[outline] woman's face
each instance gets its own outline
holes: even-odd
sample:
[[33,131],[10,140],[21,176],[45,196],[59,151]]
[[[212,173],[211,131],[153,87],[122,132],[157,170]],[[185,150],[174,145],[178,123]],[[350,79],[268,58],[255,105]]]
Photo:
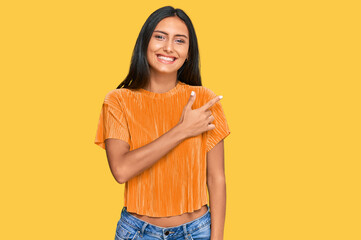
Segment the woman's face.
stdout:
[[[174,16],[165,18],[159,22],[154,31],[150,40],[147,51],[147,59],[150,66],[150,70],[153,71],[165,73],[173,73],[177,71],[183,64],[188,56],[189,42],[189,36],[188,29],[184,22],[179,18]],[[171,59],[166,58],[160,59],[163,57],[170,57]]]

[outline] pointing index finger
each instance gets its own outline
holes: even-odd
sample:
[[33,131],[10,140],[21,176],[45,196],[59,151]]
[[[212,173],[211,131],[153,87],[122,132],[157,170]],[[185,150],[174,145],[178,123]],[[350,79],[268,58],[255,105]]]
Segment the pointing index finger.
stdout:
[[203,106],[205,109],[203,110],[206,110],[210,108],[217,102],[224,97],[220,95],[221,96],[218,96],[212,99]]

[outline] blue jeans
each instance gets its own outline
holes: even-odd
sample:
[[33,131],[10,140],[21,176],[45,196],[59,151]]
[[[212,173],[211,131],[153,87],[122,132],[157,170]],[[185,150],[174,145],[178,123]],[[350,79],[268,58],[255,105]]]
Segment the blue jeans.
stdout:
[[207,205],[208,209],[206,213],[198,218],[184,224],[172,227],[162,227],[153,225],[138,218],[132,215],[128,212],[126,207],[123,207],[120,218],[117,224],[116,231],[115,240],[161,240],[165,239],[172,240],[210,240],[211,234],[211,215],[209,206]]

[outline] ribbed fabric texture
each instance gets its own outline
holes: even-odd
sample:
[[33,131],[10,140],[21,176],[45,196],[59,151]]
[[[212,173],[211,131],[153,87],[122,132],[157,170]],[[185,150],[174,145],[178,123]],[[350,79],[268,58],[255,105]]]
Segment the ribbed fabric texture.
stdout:
[[[199,209],[208,202],[207,195],[206,174],[207,154],[216,144],[230,134],[230,132],[220,100],[210,108],[215,119],[212,123],[217,127],[196,136],[188,138],[183,141],[148,169],[125,183],[124,203],[128,211],[153,217],[163,217],[180,215],[186,212],[192,212]],[[120,139],[130,144],[130,151],[141,147],[155,140],[175,126],[179,121],[183,110],[189,99],[192,90],[196,92],[196,99],[191,109],[199,108],[217,95],[208,88],[201,86],[191,86],[179,81],[174,88],[164,93],[154,93],[144,89],[132,90],[123,88],[111,90],[105,97],[102,107],[94,143],[105,149],[104,141],[108,138]]]

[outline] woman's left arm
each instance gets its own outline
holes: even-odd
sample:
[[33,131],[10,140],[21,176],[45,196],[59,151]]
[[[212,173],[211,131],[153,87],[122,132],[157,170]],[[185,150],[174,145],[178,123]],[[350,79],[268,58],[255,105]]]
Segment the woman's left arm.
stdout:
[[226,206],[226,187],[224,165],[224,141],[222,140],[214,146],[207,154],[207,184],[209,195],[210,200],[211,220],[211,240],[223,240],[225,220]]

